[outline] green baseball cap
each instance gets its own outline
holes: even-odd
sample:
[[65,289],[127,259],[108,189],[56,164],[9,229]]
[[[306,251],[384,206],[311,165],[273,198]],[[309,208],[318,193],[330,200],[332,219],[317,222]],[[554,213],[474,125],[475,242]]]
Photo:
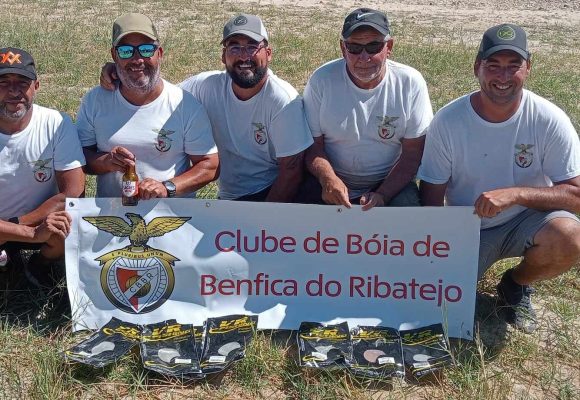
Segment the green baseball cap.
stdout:
[[157,31],[150,18],[142,14],[136,13],[130,13],[121,16],[114,21],[112,35],[112,45],[116,46],[122,38],[131,33],[138,33],[146,36],[155,41],[159,41]]
[[530,57],[526,32],[519,26],[512,24],[501,24],[488,29],[484,34],[478,51],[478,56],[482,59],[486,59],[498,51],[507,50],[513,51],[520,55],[523,59],[529,59]]

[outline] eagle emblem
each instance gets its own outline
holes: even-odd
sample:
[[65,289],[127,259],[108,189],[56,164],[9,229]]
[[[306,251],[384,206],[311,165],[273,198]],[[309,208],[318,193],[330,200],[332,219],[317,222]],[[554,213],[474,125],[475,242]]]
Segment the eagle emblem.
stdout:
[[253,123],[251,124],[255,127],[254,134],[254,138],[257,143],[261,145],[265,144],[267,141],[267,137],[266,128],[264,124],[260,123]]
[[377,116],[377,118],[379,121],[378,130],[378,134],[381,139],[391,139],[395,134],[395,125],[392,123],[400,118],[399,117]]
[[37,182],[45,182],[49,181],[52,177],[53,171],[50,165],[53,159],[49,158],[50,159],[40,160],[34,161],[30,163],[33,167],[33,171],[34,177]]
[[533,152],[529,150],[535,146],[531,144],[519,144],[515,146],[517,151],[514,156],[516,165],[522,168],[528,168],[533,162]]
[[157,139],[156,145],[155,146],[158,151],[162,152],[166,152],[170,149],[172,144],[172,139],[168,136],[174,133],[176,132],[174,131],[162,129],[154,129],[152,130],[158,134]]
[[152,248],[147,243],[150,238],[162,236],[179,228],[188,221],[191,217],[156,217],[147,224],[141,215],[133,213],[126,213],[127,221],[121,217],[113,216],[83,217],[83,219],[96,227],[117,237],[126,237],[131,241],[129,245],[102,255],[95,259],[102,267],[100,278],[103,291],[110,302],[123,311],[133,314],[147,313],[160,307],[169,297],[173,291],[175,280],[172,268],[179,259],[162,250]]

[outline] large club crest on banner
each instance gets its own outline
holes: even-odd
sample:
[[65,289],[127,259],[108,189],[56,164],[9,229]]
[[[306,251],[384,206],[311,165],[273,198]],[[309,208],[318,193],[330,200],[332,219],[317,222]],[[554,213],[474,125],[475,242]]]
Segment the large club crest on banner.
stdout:
[[100,281],[102,289],[108,299],[117,307],[125,312],[135,314],[146,313],[156,309],[166,301],[172,293],[174,285],[174,275],[172,267],[179,259],[162,250],[152,248],[146,244],[150,237],[158,237],[177,229],[190,219],[181,217],[155,217],[148,225],[139,214],[131,213],[126,213],[129,223],[122,218],[114,216],[84,217],[82,218],[99,229],[118,237],[128,237],[131,244],[121,249],[111,251],[95,259],[103,267]]

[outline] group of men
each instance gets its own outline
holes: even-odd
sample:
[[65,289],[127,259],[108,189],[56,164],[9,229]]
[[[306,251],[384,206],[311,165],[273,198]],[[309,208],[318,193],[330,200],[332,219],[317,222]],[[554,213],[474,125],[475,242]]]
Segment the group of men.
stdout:
[[[343,57],[317,68],[307,83],[303,96],[269,69],[273,51],[261,18],[243,13],[226,22],[221,43],[224,70],[199,73],[176,86],[159,77],[163,51],[155,25],[147,16],[133,13],[121,16],[114,22],[111,52],[113,62],[102,69],[101,84],[83,97],[75,127],[66,115],[32,104],[39,85],[32,56],[23,50],[12,48],[0,49],[0,249],[10,251],[24,247],[40,248],[37,265],[42,266],[63,255],[63,242],[70,228],[70,218],[64,211],[64,198],[84,195],[84,172],[97,175],[97,197],[119,197],[122,172],[134,164],[140,176],[139,193],[141,199],[193,196],[196,190],[219,177],[219,198],[227,200],[290,202],[343,205],[361,204],[363,210],[383,206],[415,206],[472,205],[482,219],[479,277],[498,259],[523,255],[521,262],[504,274],[498,286],[498,297],[506,306],[508,320],[527,333],[536,329],[536,318],[530,302],[531,283],[559,275],[576,264],[580,255],[580,222],[574,214],[580,212],[580,145],[576,131],[565,113],[548,101],[522,88],[532,66],[525,32],[517,25],[503,24],[488,29],[483,36],[473,68],[481,88],[446,105],[433,117],[426,81],[416,69],[390,60],[394,42],[386,14],[363,7],[347,15],[339,42]],[[419,191],[414,177],[421,179]]]

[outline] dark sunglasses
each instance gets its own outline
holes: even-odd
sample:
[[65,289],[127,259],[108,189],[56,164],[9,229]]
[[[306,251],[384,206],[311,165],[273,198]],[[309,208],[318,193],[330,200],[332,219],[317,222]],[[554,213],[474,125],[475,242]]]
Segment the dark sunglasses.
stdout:
[[344,41],[345,48],[349,53],[357,55],[362,53],[363,49],[365,50],[367,54],[371,55],[372,54],[376,54],[383,50],[384,46],[385,46],[386,42],[382,41],[378,42],[378,41],[371,42],[364,45],[363,44],[351,43]]
[[120,45],[116,46],[116,50],[118,55],[120,59],[129,59],[133,57],[135,50],[139,52],[140,56],[144,58],[149,58],[153,56],[157,50],[158,46],[154,44],[142,44],[137,46],[127,45]]

